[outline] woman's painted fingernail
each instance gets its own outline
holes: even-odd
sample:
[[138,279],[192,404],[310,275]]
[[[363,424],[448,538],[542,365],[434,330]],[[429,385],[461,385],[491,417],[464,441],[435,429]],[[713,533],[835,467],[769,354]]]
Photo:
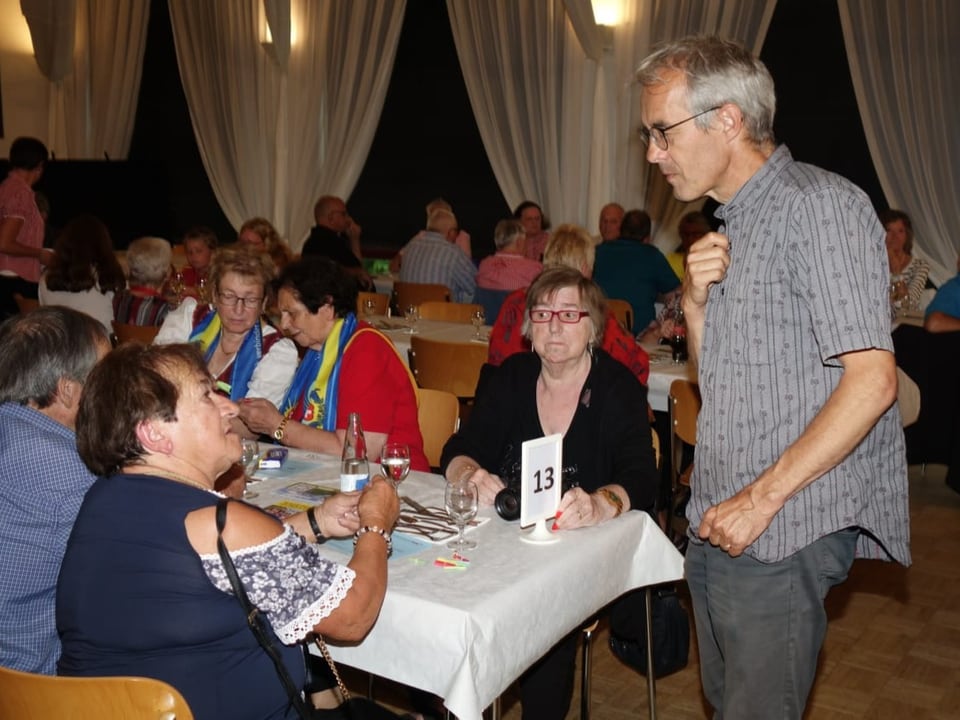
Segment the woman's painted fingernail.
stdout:
[[562,516],[563,512],[564,511],[558,510],[555,515],[555,518],[558,519]]
[[554,522],[551,529],[554,531],[558,530],[558,526],[556,522]]

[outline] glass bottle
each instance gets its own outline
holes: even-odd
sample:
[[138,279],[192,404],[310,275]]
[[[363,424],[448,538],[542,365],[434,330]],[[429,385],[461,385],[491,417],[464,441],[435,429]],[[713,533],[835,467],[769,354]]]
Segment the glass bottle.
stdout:
[[369,467],[366,450],[366,444],[359,413],[353,412],[349,416],[343,448],[340,481],[340,489],[345,492],[363,489],[369,479]]
[[686,327],[684,315],[682,309],[678,309],[674,323],[673,334],[671,341],[673,362],[678,364],[686,362],[688,358]]

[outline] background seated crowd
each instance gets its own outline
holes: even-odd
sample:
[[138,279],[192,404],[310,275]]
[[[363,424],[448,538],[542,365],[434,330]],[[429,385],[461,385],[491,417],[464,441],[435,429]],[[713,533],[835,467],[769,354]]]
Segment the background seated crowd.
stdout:
[[[163,679],[182,691],[197,718],[285,718],[287,698],[247,627],[216,550],[220,536],[244,575],[252,601],[264,614],[290,675],[303,681],[302,639],[314,630],[337,640],[358,641],[372,628],[387,587],[385,540],[399,516],[397,494],[380,478],[360,493],[340,494],[281,523],[257,509],[214,492],[220,478],[236,470],[241,437],[264,437],[278,444],[339,457],[350,412],[361,414],[371,459],[390,441],[409,446],[412,470],[430,472],[418,422],[418,385],[390,339],[356,315],[358,290],[373,287],[360,254],[360,230],[341,199],[324,195],[315,205],[315,226],[298,258],[266,218],[252,218],[241,226],[236,243],[223,247],[212,232],[199,225],[183,235],[184,267],[175,268],[170,242],[156,237],[137,238],[119,259],[106,226],[92,215],[77,216],[62,229],[51,252],[35,249],[36,222],[23,205],[47,155],[35,143],[13,143],[11,202],[0,209],[0,267],[6,319],[0,327],[0,449],[11,461],[0,472],[0,565],[0,664],[30,672],[72,675],[142,675]],[[496,253],[475,266],[467,237],[448,203],[430,204],[425,229],[398,251],[392,265],[401,281],[445,284],[456,302],[471,302],[479,288],[507,293],[492,324],[488,359],[470,417],[445,445],[441,468],[447,479],[471,478],[488,506],[498,490],[519,480],[519,447],[526,440],[561,432],[566,468],[557,531],[609,521],[627,510],[652,510],[658,482],[646,402],[649,359],[636,337],[672,319],[655,305],[675,306],[686,250],[710,228],[705,216],[688,213],[680,222],[681,244],[669,259],[650,243],[650,216],[612,203],[601,210],[599,240],[577,225],[562,224],[552,232],[540,206],[528,200],[494,230]],[[577,634],[572,632],[520,679],[524,712],[532,718],[564,718],[570,701]],[[912,252],[912,228],[906,213],[891,210],[884,217],[891,278],[891,302],[918,304],[929,270]],[[960,330],[960,275],[943,286],[927,310],[926,327],[933,332]],[[353,557],[343,565],[324,559],[315,546],[324,537],[350,536],[364,525],[384,530],[359,534]],[[153,344],[132,343],[109,349],[112,322],[159,327]],[[633,327],[623,327],[607,307],[607,298],[627,299],[633,304]],[[14,291],[39,298],[40,310],[17,315],[7,301]],[[169,632],[185,614],[195,619],[183,632]]]

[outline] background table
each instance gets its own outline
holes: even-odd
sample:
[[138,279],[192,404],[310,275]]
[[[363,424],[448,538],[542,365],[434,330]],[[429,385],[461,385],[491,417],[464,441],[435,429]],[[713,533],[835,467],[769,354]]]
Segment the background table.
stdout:
[[[451,553],[444,545],[432,545],[417,554],[390,559],[388,589],[378,621],[364,641],[352,647],[330,646],[334,658],[339,662],[440,695],[448,709],[462,720],[479,720],[483,710],[550,647],[619,595],[636,588],[682,578],[682,557],[646,513],[631,512],[601,525],[558,534],[559,542],[541,547],[521,541],[519,524],[504,522],[488,507],[480,515],[492,519],[467,534],[480,545],[469,553],[470,564],[466,570],[443,570],[432,562]],[[265,506],[284,497],[277,491],[295,481],[310,481],[330,487],[338,485],[338,460],[292,449],[287,466],[282,471],[262,471],[257,475],[268,479],[252,487],[259,495],[253,502]],[[442,506],[444,481],[441,476],[411,472],[400,491],[427,505]],[[327,545],[323,546],[332,559],[347,559]]]
[[650,357],[650,370],[648,382],[648,400],[654,411],[667,412],[669,404],[668,400],[670,387],[673,381],[679,379],[687,380],[696,383],[697,379],[694,364],[690,361],[679,364],[672,362],[672,351],[669,345],[649,345],[642,345]]
[[[453,322],[421,319],[416,322],[416,330],[418,335],[433,340],[462,343],[471,342],[489,345],[490,326],[481,328],[482,339],[476,339],[474,327],[470,324]],[[396,347],[405,362],[408,362],[408,353],[410,346],[410,338],[409,323],[402,318],[379,316],[373,316],[364,319],[389,338]]]

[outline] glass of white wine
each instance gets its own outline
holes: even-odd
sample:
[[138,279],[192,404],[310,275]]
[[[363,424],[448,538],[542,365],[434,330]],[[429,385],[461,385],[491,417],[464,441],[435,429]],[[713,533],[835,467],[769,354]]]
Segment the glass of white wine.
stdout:
[[464,538],[465,525],[477,514],[479,502],[478,489],[476,484],[466,479],[462,479],[447,484],[445,491],[445,508],[448,514],[458,527],[459,532],[457,538],[447,543],[448,547],[453,548],[458,552],[476,547],[477,543]]
[[408,475],[410,468],[410,450],[408,445],[402,443],[390,442],[384,445],[381,451],[381,464],[385,476],[391,480],[395,488],[398,488],[400,484]]
[[416,324],[419,319],[419,309],[417,305],[410,304],[404,311],[404,316],[410,326],[409,330],[410,334],[416,334]]
[[259,444],[256,440],[243,438],[241,441],[241,457],[240,461],[246,477],[246,483],[243,494],[243,499],[252,499],[258,497],[258,493],[254,492],[249,489],[249,485],[253,480],[253,475],[256,471],[260,455],[259,450]]

